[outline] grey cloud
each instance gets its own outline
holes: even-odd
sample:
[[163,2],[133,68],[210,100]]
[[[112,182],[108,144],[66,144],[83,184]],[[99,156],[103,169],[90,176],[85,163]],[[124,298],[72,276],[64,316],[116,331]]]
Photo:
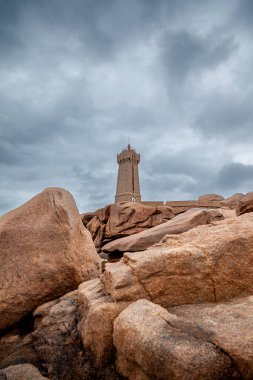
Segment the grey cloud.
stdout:
[[55,0],[42,2],[29,0],[20,1],[12,0],[9,1],[3,0],[0,5],[0,11],[1,15],[0,24],[1,35],[0,40],[1,58],[9,64],[18,60],[22,63],[31,60],[38,60],[33,54],[40,55],[45,55],[42,62],[46,59],[58,63],[69,54],[78,56],[86,54],[83,58],[104,60],[111,56],[114,52],[113,41],[106,33],[101,26],[100,20],[106,13],[110,14],[110,9],[114,1],[108,0],[105,2],[97,0],[96,2],[88,0],[84,1],[76,0],[72,2]]
[[185,149],[175,153],[170,153],[168,152],[164,154],[158,154],[153,157],[148,168],[149,173],[158,173],[163,175],[166,174],[175,174],[186,175],[194,177],[196,176],[200,176],[205,170],[201,164],[201,154],[193,150],[189,150]]
[[206,37],[200,35],[192,34],[185,30],[181,30],[176,32],[168,32],[163,36],[162,43],[162,60],[170,80],[171,82],[175,81],[180,84],[187,79],[190,74],[199,75],[200,70],[211,69],[214,67],[227,60],[236,48],[236,44],[232,36],[223,36],[218,38],[213,36],[217,34],[212,30],[212,34]]
[[253,188],[253,165],[246,165],[236,162],[238,163],[231,163],[226,165],[222,167],[219,173],[218,180],[218,184],[224,189],[230,187],[234,189],[239,189],[244,185],[250,192]]
[[217,193],[222,195],[226,197],[230,196],[238,192],[243,192],[245,193],[251,191],[253,188],[253,165],[246,165],[241,163],[231,162],[222,166],[221,168],[217,167],[213,173],[206,172],[202,177],[197,177],[195,182],[190,182],[186,183],[182,190],[190,194],[194,194],[194,198],[198,198],[199,195],[207,193]]
[[[228,183],[227,188],[221,186],[219,178],[219,164],[221,153],[217,154],[215,161],[210,151],[207,156],[207,150],[213,149],[215,154],[215,148],[203,143],[203,146],[198,146],[194,149],[190,148],[183,149],[176,152],[167,152],[162,154],[158,154],[152,157],[152,161],[149,162],[149,165],[145,165],[144,183],[146,188],[153,189],[148,193],[149,198],[152,197],[152,193],[154,189],[158,193],[160,198],[163,193],[171,196],[165,200],[174,199],[196,199],[202,194],[209,193],[222,192],[225,196],[230,194],[231,190]],[[223,160],[229,161],[231,158],[229,153],[223,155]]]
[[218,136],[226,141],[245,141],[245,139],[251,138],[253,117],[252,98],[252,93],[246,94],[242,92],[239,96],[230,94],[212,93],[205,101],[203,108],[200,112],[195,121],[194,127],[201,132],[203,137],[206,139],[214,138]]
[[[142,186],[141,193],[144,200],[159,200],[164,201],[175,200],[175,199],[179,200],[188,199],[188,198],[192,199],[192,193],[189,197],[189,193],[182,191],[183,184],[189,180],[187,178],[179,175],[170,175],[166,176],[156,175],[146,181],[145,178],[142,182]],[[153,189],[149,190],[146,189]]]
[[0,28],[1,32],[0,37],[0,48],[6,48],[7,46],[9,51],[12,48],[21,47],[21,43],[16,32],[18,21],[18,9],[21,2],[15,1],[11,2],[7,0],[3,0],[0,4]]
[[251,0],[245,0],[241,1],[237,1],[237,5],[234,13],[232,22],[236,24],[239,24],[241,28],[248,30],[249,29],[247,28],[252,29],[252,24],[253,8],[253,4]]
[[0,141],[0,165],[5,165],[5,164],[9,165],[18,164],[20,161],[20,155],[17,151],[14,146],[7,141]]

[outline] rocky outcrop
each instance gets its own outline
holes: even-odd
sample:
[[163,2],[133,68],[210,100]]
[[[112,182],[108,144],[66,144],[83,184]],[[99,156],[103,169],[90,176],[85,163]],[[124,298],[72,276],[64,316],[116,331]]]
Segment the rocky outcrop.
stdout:
[[150,206],[146,206],[140,203],[134,202],[123,202],[121,203],[116,203],[111,206],[110,218],[109,219],[106,228],[106,236],[112,238],[110,237],[127,236],[132,235],[155,226],[165,222],[175,216],[171,207],[165,206],[159,206],[155,207]]
[[96,248],[99,253],[100,249],[105,238],[105,235],[106,225],[110,215],[111,204],[103,208],[99,209],[92,213],[87,213],[81,214],[81,216],[84,226],[87,228],[91,235],[94,242]]
[[177,317],[158,305],[146,300],[139,300],[126,308],[114,322],[114,343],[117,350],[117,367],[120,373],[130,380],[143,379],[147,380],[160,379],[210,379],[210,380],[230,378],[239,379],[240,376],[235,367],[233,362],[228,355],[215,344],[210,341],[207,336],[200,338],[193,333],[190,328],[181,328],[181,324],[177,323]]
[[231,208],[231,209],[235,209],[238,203],[244,196],[245,195],[241,193],[237,193],[231,196],[232,197],[227,198],[219,203],[221,203],[221,206],[225,206]]
[[37,368],[30,364],[19,364],[21,365],[10,366],[0,371],[0,380],[44,380],[48,379],[48,378],[41,375]]
[[204,194],[206,195],[202,195],[198,198],[198,202],[201,204],[202,203],[214,202],[219,201],[223,201],[224,199],[224,197],[220,195],[216,194]]
[[88,213],[84,213],[80,214],[81,219],[85,227],[87,227],[87,225],[91,219],[95,216],[95,213],[93,212],[86,212]]
[[95,215],[89,222],[87,225],[87,229],[88,229],[92,237],[93,241],[94,241],[102,225],[98,217],[98,216]]
[[92,218],[96,216],[99,220],[101,224],[106,224],[108,220],[110,215],[110,211],[111,205],[108,205],[103,208],[101,208],[97,210],[94,212],[90,212],[84,213],[80,215],[83,223],[86,228],[88,224],[92,219]]
[[241,199],[237,204],[236,209],[236,214],[239,216],[243,214],[253,212],[253,192],[249,192],[242,198]]
[[121,252],[134,252],[144,250],[156,243],[158,243],[165,235],[170,234],[180,234],[189,230],[197,226],[202,225],[209,224],[215,221],[224,219],[223,213],[219,211],[215,210],[199,209],[192,209],[185,212],[162,224],[139,233],[131,236],[115,240],[109,243],[102,247],[102,250],[107,253],[118,251]]
[[232,218],[218,222],[214,222],[210,225],[197,227],[180,235],[167,235],[162,242],[143,252],[125,253],[123,258],[117,264],[107,264],[103,277],[105,288],[115,301],[132,301],[145,298],[166,307],[174,305],[208,302],[218,302],[241,296],[246,296],[253,293],[253,269],[252,265],[253,259],[253,214],[249,213],[238,218]]
[[[146,380],[161,379],[208,379],[212,380],[229,379],[251,379],[253,375],[252,353],[253,349],[252,315],[253,311],[253,296],[246,297],[221,303],[207,303],[170,307],[166,309],[144,298],[132,303],[115,302],[105,293],[101,283],[96,279],[81,284],[78,291],[74,291],[38,307],[34,313],[35,323],[35,330],[32,334],[34,344],[42,365],[49,371],[47,377],[43,377],[35,367],[26,364],[9,367],[0,370],[0,379],[17,380],[40,380],[49,378],[53,380],[88,380],[92,379],[103,380],[122,380],[121,375],[130,380],[142,379]],[[83,347],[78,330],[82,333]],[[116,365],[118,373],[115,368],[114,361]]]
[[[126,220],[115,227],[133,233],[131,225],[148,228],[149,222],[156,223],[160,214],[162,224],[117,241],[131,241],[132,245],[125,246],[123,250],[128,250],[117,264],[106,264],[102,275],[100,270],[101,262],[97,255],[90,235],[81,222],[72,195],[61,189],[48,189],[29,202],[0,219],[0,327],[5,329],[0,337],[0,380],[89,380],[123,380],[211,379],[253,379],[252,353],[253,349],[252,317],[253,311],[253,216],[250,201],[245,200],[241,211],[246,213],[237,217],[234,210],[225,207],[213,210],[191,210],[166,222],[165,213],[148,214],[150,210],[143,210],[143,223],[139,214],[139,205],[134,205],[132,214],[126,206]],[[111,212],[112,206],[82,217],[89,227],[95,242],[104,241]],[[155,244],[147,250],[145,244]],[[129,252],[133,247],[139,251]]]
[[96,252],[90,235],[82,223],[74,200],[71,194],[63,189],[51,188],[45,190],[23,205],[0,218],[0,300],[0,329],[4,329],[20,320],[39,305],[49,300],[60,296],[77,287],[79,283],[98,276],[100,272],[100,260]]
[[102,246],[111,241],[122,237],[123,236],[129,236],[145,230],[170,220],[174,215],[173,209],[168,206],[148,206],[135,202],[118,202],[101,209],[99,209],[93,213],[89,213],[81,214],[83,223],[90,232],[96,248],[99,253]]

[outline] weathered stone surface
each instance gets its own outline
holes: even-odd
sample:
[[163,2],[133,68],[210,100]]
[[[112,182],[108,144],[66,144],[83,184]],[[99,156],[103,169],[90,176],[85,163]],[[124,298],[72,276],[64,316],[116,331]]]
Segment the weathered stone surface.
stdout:
[[36,331],[32,334],[35,347],[41,362],[48,372],[50,379],[57,380],[73,379],[77,380],[94,378],[95,374],[95,370],[91,365],[83,350],[82,345],[77,326],[78,320],[78,312],[77,291],[73,291],[56,300],[47,303],[37,308],[34,313]]
[[83,343],[85,348],[91,350],[95,361],[96,366],[101,368],[113,362],[114,358],[113,333],[113,321],[129,303],[121,302],[116,303],[112,301],[111,296],[105,295],[100,279],[85,282],[79,286],[79,302],[82,319],[79,328]]
[[172,208],[168,206],[148,206],[135,202],[122,202],[120,203],[116,203],[97,210],[93,213],[89,213],[81,214],[84,226],[86,226],[90,233],[94,242],[97,251],[100,252],[102,246],[111,241],[119,238],[123,236],[128,236],[134,234],[165,222],[175,216]]
[[221,211],[205,209],[191,209],[182,214],[181,214],[166,222],[142,232],[131,236],[115,240],[107,244],[102,247],[102,251],[107,252],[112,252],[116,251],[125,252],[134,252],[144,250],[156,243],[158,243],[165,235],[170,234],[180,234],[200,225],[210,224],[211,222],[224,219],[223,213]]
[[83,223],[86,228],[87,226],[87,225],[91,220],[94,216],[98,216],[97,217],[101,223],[101,224],[105,223],[106,224],[108,220],[110,215],[110,211],[111,205],[108,205],[103,208],[101,208],[95,211],[96,212],[91,212],[83,213],[80,215]]
[[94,244],[98,251],[99,251],[101,246],[102,246],[105,234],[106,229],[106,225],[102,225],[99,230],[97,234],[95,239],[94,240]]
[[239,216],[243,214],[253,212],[253,192],[249,192],[237,203],[236,210],[236,214]]
[[20,364],[32,364],[37,367],[39,365],[39,361],[38,356],[35,349],[34,349],[32,337],[30,333],[25,334],[25,333],[17,329],[7,333],[0,338],[0,369],[10,366]]
[[77,290],[67,294],[56,300],[54,300],[37,308],[34,313],[36,330],[32,333],[35,348],[41,362],[46,369],[51,380],[88,380],[92,379],[105,380],[118,380],[120,377],[116,372],[114,364],[111,363],[105,366],[100,370],[95,367],[94,357],[83,346],[78,327],[81,316],[85,321],[85,315],[82,314],[85,309],[82,305],[79,313],[78,292]]
[[182,331],[174,325],[174,320],[178,318],[161,307],[146,300],[139,300],[126,308],[116,319],[114,323],[114,333],[113,337],[115,346],[117,350],[117,367],[120,373],[125,376],[130,380],[149,380],[158,379],[162,380],[173,379],[223,379],[240,378],[230,358],[226,354],[213,344],[204,339],[197,338],[192,334],[187,331]]
[[93,213],[85,213],[81,215],[84,226],[87,228],[91,235],[94,242],[94,244],[98,252],[99,252],[105,238],[106,226],[107,222],[109,218],[110,214],[111,205],[108,205],[103,208],[97,210]]
[[0,371],[0,379],[3,380],[44,380],[48,379],[48,378],[41,375],[37,368],[30,364],[22,364],[18,365],[10,366]]
[[74,200],[71,194],[63,189],[51,188],[45,190],[23,205],[0,218],[0,329],[3,329],[15,323],[39,305],[68,291],[74,289],[83,281],[96,277],[100,272],[100,260],[96,252],[89,233],[83,226]]
[[180,235],[167,235],[162,242],[143,252],[125,253],[123,258],[117,264],[107,264],[103,276],[106,291],[110,294],[115,301],[130,301],[145,298],[166,307],[174,305],[221,301],[225,301],[237,296],[247,296],[253,294],[253,214],[249,213],[237,218],[232,218],[218,222],[214,222],[210,225],[197,227]]
[[244,194],[242,193],[237,193],[235,194],[230,197],[225,199],[226,200],[221,201],[221,205],[224,206],[226,206],[233,209],[236,208],[237,204],[244,196]]
[[77,295],[77,291],[73,291],[56,300],[50,302],[40,306],[34,311],[35,325],[36,330],[32,333],[35,348],[41,362],[48,372],[50,379],[56,380],[61,379],[80,379],[92,378],[94,372],[88,363],[86,363],[83,353],[82,346],[77,327],[77,323],[78,317],[77,313],[78,309]]
[[243,298],[230,301],[232,302],[216,304],[209,304],[187,305],[169,308],[169,312],[177,316],[173,321],[173,326],[178,329],[197,338],[209,341],[230,357],[238,371],[241,375],[243,379],[253,379],[253,331],[252,326],[253,304],[253,296]]
[[172,208],[167,206],[157,206],[159,207],[146,206],[140,203],[134,202],[124,202],[111,205],[110,216],[106,228],[106,237],[112,237],[125,236],[132,235],[165,222],[175,216]]
[[235,210],[224,206],[224,207],[216,209],[219,212],[223,215],[225,219],[232,218],[236,218],[237,216]]
[[96,214],[101,222],[106,224],[110,216],[111,210],[111,205],[106,205],[106,206],[95,211],[95,216]]
[[84,213],[80,214],[81,219],[85,227],[87,227],[87,225],[91,219],[95,216],[95,213],[93,212],[86,212],[88,213]]
[[215,201],[223,201],[224,199],[224,197],[220,195],[216,194],[204,194],[206,195],[202,195],[198,198],[198,202],[201,203],[203,203]]
[[98,217],[95,215],[89,222],[87,225],[87,228],[91,235],[93,240],[94,240],[96,236],[102,225]]

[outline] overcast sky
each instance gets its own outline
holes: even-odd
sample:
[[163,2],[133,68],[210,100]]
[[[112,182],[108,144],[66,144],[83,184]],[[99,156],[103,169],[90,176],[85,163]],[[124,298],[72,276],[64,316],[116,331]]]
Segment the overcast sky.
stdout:
[[116,156],[127,144],[129,135],[131,143],[141,155],[141,162],[139,166],[142,200],[172,200],[195,199],[204,193],[218,193],[226,197],[238,192],[253,191],[253,73],[253,0],[11,0],[0,0],[0,214],[18,206],[46,187],[59,186],[71,191],[81,212],[90,211],[113,202],[116,189],[117,167]]

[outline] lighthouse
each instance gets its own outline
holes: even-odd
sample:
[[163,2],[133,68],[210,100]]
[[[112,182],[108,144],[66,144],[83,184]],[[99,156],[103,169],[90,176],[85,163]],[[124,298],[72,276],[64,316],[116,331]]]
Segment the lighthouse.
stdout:
[[117,155],[117,161],[119,166],[118,171],[117,187],[115,199],[115,202],[132,201],[141,202],[140,186],[139,181],[138,165],[140,161],[140,154],[136,153],[136,151],[132,148],[130,144],[128,144],[127,148],[123,149],[121,153]]

